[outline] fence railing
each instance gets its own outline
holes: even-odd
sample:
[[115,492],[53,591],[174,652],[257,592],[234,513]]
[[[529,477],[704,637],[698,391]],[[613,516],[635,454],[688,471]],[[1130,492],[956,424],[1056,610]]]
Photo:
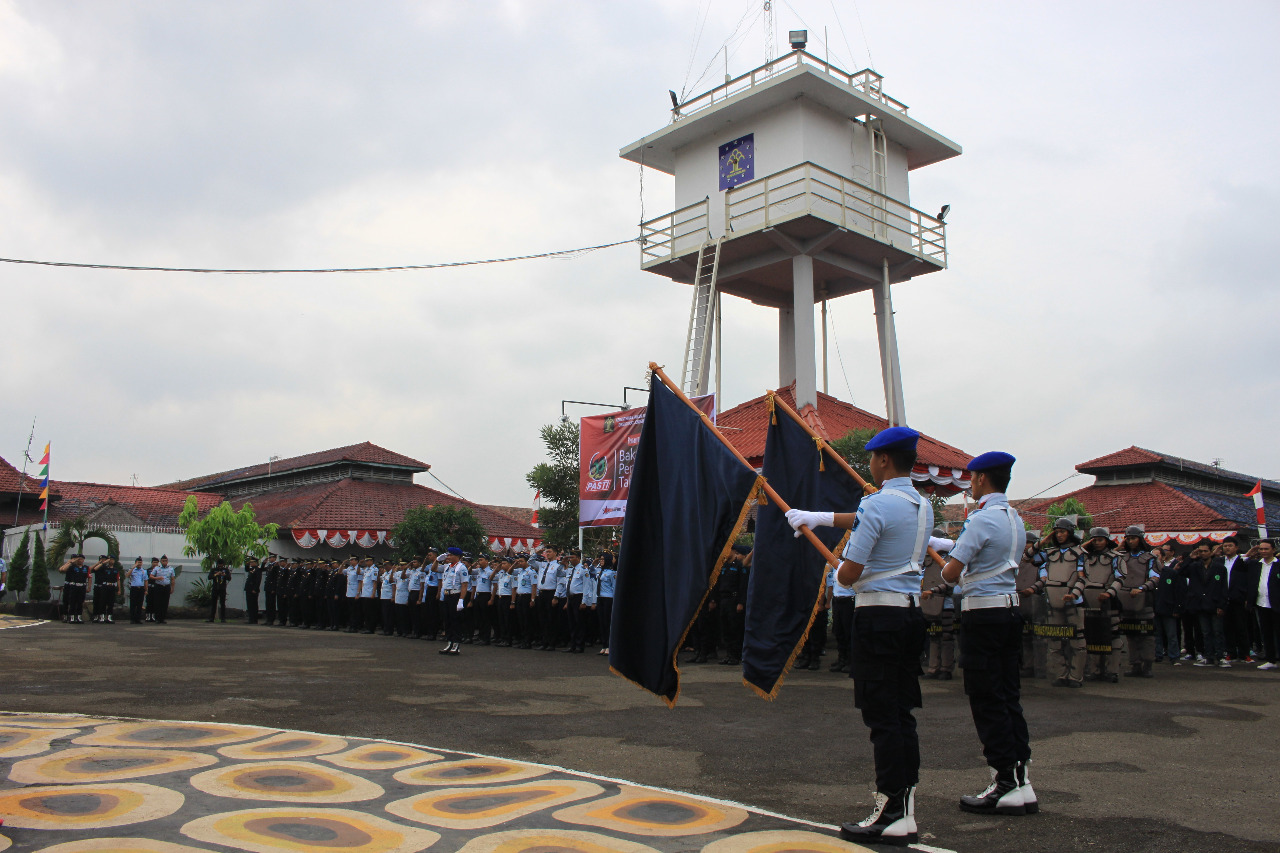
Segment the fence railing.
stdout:
[[946,266],[945,225],[939,220],[871,188],[812,163],[807,162],[736,187],[725,194],[727,228],[735,235],[765,228],[804,215],[811,215]]
[[709,91],[691,98],[672,110],[674,121],[678,121],[695,113],[766,82],[776,76],[800,67],[808,67],[821,72],[838,82],[895,111],[904,115],[908,114],[908,105],[883,93],[883,76],[869,68],[853,73],[845,72],[827,61],[805,51],[797,50],[789,53],[722,84]]
[[[945,267],[947,262],[945,223],[871,188],[812,163],[805,163],[738,186],[725,193],[725,220],[728,237],[736,237],[803,216],[816,217]],[[708,238],[709,202],[704,200],[641,224],[641,266],[693,253]]]

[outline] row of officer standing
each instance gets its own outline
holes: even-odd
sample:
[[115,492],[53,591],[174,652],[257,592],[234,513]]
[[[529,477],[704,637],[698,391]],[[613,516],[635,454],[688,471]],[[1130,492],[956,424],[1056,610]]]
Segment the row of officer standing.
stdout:
[[425,556],[397,562],[351,557],[343,561],[269,559],[264,565],[251,558],[246,567],[245,593],[247,621],[296,627],[383,634],[415,639],[446,639],[441,654],[458,655],[462,644],[499,645],[583,653],[589,643],[602,643],[606,655],[616,574],[614,554],[606,552],[586,561],[576,548],[562,556],[550,546],[533,555],[523,553],[508,557],[472,556],[453,546],[441,553],[429,548]]

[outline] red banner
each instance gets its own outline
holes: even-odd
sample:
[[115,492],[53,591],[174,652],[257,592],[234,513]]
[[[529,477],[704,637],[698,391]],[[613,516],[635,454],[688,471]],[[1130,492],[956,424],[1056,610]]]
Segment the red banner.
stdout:
[[[636,452],[647,409],[642,407],[608,414],[585,417],[580,420],[579,526],[622,526]],[[716,414],[714,394],[696,398],[692,401],[714,421]]]

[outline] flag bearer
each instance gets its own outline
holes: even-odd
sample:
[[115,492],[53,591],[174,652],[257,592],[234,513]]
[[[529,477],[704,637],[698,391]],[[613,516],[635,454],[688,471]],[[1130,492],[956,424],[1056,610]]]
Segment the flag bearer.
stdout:
[[971,489],[979,508],[970,514],[942,572],[944,583],[959,583],[961,594],[961,620],[960,645],[965,691],[993,781],[980,795],[961,797],[960,809],[979,814],[1020,815],[1038,812],[1038,804],[1026,775],[1030,754],[1028,729],[1020,704],[1020,666],[1023,626],[1016,581],[1026,541],[1025,527],[1018,513],[1009,505],[1006,492],[1015,458],[1006,452],[992,451],[973,458],[966,468],[972,474]]
[[786,518],[792,527],[834,526],[852,530],[836,579],[839,584],[853,587],[856,593],[851,644],[851,675],[855,682],[854,701],[870,731],[876,774],[875,805],[870,815],[859,823],[843,823],[840,834],[846,841],[903,845],[919,841],[914,812],[914,792],[919,779],[920,754],[913,709],[921,707],[920,660],[925,640],[925,621],[920,608],[922,567],[933,522],[932,504],[915,489],[910,478],[920,433],[906,427],[889,427],[867,441],[871,473],[881,490],[862,499],[856,513],[789,511]]

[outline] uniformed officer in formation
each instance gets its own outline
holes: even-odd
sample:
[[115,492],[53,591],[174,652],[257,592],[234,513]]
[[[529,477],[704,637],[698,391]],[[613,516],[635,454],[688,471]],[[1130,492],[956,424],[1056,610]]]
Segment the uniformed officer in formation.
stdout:
[[1044,625],[1039,627],[1048,644],[1047,667],[1056,687],[1083,687],[1085,659],[1085,643],[1083,633],[1083,612],[1085,580],[1082,564],[1083,554],[1073,519],[1064,517],[1058,519],[1043,545],[1043,561],[1036,583],[1019,591],[1021,595],[1034,596],[1044,594],[1047,607]]
[[1024,522],[1009,503],[1006,494],[1015,458],[1006,452],[991,451],[969,461],[972,497],[979,503],[977,509],[970,513],[942,572],[943,582],[958,583],[961,594],[961,664],[971,712],[991,775],[990,785],[977,796],[962,796],[960,809],[978,814],[1021,815],[1038,812],[1038,803],[1026,774],[1030,758],[1029,733],[1020,702],[1020,662],[1022,647],[1022,620],[1016,582],[1026,539]]
[[1112,656],[1124,650],[1124,638],[1119,632],[1119,614],[1115,603],[1116,570],[1117,558],[1111,542],[1109,528],[1095,527],[1090,530],[1080,563],[1085,579],[1084,595],[1085,599],[1084,628],[1087,656],[1085,671],[1085,680],[1118,682],[1118,673],[1108,665]]
[[259,619],[259,600],[263,576],[263,569],[258,558],[250,555],[246,560],[245,567],[245,579],[243,589],[245,596],[246,623],[251,624],[257,624]]
[[[929,679],[952,680],[955,662],[955,618],[954,585],[943,580],[943,567],[927,556],[924,563],[922,611],[925,617],[927,626],[928,660],[924,676]],[[945,558],[952,548],[955,542],[945,537],[945,530],[935,529],[930,538],[930,546]]]
[[1154,592],[1160,581],[1160,564],[1146,542],[1144,527],[1134,525],[1126,529],[1122,547],[1117,556],[1117,579],[1114,589],[1121,613],[1121,630],[1125,634],[1129,668],[1126,676],[1152,678],[1155,657],[1154,626]]
[[1022,669],[1021,674],[1023,678],[1042,677],[1047,670],[1047,645],[1043,633],[1038,633],[1036,629],[1046,623],[1047,603],[1043,595],[1022,593],[1028,589],[1032,589],[1037,582],[1044,563],[1044,556],[1040,549],[1040,535],[1029,529],[1026,533],[1026,543],[1019,565],[1017,577],[1017,587],[1020,592],[1020,608],[1024,622],[1022,646]]
[[133,567],[128,571],[127,577],[129,592],[130,620],[132,624],[142,624],[145,599],[149,580],[149,574],[143,563],[143,558],[139,556],[135,558]]
[[71,624],[83,624],[82,616],[90,570],[85,564],[84,554],[75,554],[58,568],[58,572],[64,575],[61,605],[63,622]]
[[835,582],[853,588],[856,594],[851,644],[855,705],[860,710],[872,742],[876,777],[875,805],[867,819],[841,825],[841,837],[852,842],[905,844],[919,841],[914,811],[915,789],[919,780],[920,752],[913,710],[921,706],[920,661],[925,641],[925,622],[920,606],[923,562],[933,524],[932,503],[915,489],[910,478],[920,433],[905,427],[891,427],[875,435],[864,447],[870,455],[871,474],[881,490],[862,499],[856,513],[816,512],[792,509],[786,517],[798,535],[800,527],[834,526],[852,530]]
[[151,615],[152,621],[162,625],[167,623],[167,614],[176,573],[173,567],[169,565],[167,555],[162,555],[157,564],[153,565],[150,572],[151,604]]
[[101,555],[97,564],[93,570],[93,622],[105,624],[114,624],[114,611],[117,595],[123,595],[123,577],[117,561],[109,555]]
[[471,581],[469,567],[461,561],[462,549],[455,547],[449,547],[447,553],[441,579],[440,591],[442,610],[445,620],[446,646],[439,650],[441,654],[454,655],[460,654],[460,644],[462,637],[461,616]]
[[212,623],[219,615],[219,606],[221,609],[221,622],[226,623],[226,610],[227,590],[231,576],[230,571],[223,560],[218,560],[209,574],[211,616],[205,621]]

